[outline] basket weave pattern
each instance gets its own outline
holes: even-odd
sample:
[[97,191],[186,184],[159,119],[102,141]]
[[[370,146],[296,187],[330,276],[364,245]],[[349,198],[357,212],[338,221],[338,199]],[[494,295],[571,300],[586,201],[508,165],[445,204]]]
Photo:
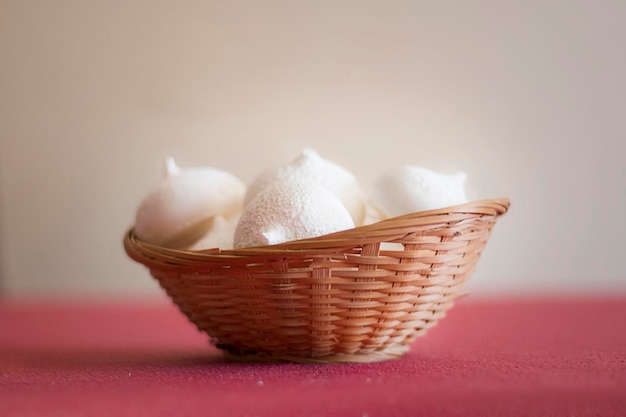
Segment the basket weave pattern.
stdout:
[[374,361],[395,358],[406,352],[411,341],[437,323],[452,305],[454,299],[463,293],[463,285],[473,271],[498,217],[507,211],[510,202],[504,198],[473,202],[443,209],[408,214],[349,230],[314,238],[263,247],[232,250],[212,250],[197,252],[167,249],[139,241],[130,229],[125,238],[125,249],[131,258],[145,265],[183,313],[220,348],[231,357],[309,362]]

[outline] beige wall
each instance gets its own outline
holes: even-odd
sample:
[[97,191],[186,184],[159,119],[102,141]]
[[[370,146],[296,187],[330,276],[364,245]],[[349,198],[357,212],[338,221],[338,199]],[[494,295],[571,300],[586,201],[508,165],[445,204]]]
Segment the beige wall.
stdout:
[[409,162],[444,171],[459,169],[467,171],[471,198],[510,196],[513,209],[498,225],[469,288],[475,294],[626,291],[626,275],[623,261],[626,203],[626,79],[626,2],[622,1],[239,1],[42,1],[0,0],[0,277],[4,293],[10,296],[161,295],[143,268],[126,258],[120,243],[141,198],[160,180],[162,159],[171,154],[184,166],[204,164],[227,169],[248,181],[271,162],[292,158],[302,147],[311,147],[351,169],[367,187],[379,172],[395,164]]

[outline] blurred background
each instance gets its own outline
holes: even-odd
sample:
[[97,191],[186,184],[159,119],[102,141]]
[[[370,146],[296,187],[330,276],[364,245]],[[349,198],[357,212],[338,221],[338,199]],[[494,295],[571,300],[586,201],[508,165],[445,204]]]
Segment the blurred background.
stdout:
[[623,267],[626,203],[626,2],[621,0],[583,1],[284,1],[146,1],[0,0],[0,296],[7,298],[58,297],[165,297],[143,267],[127,258],[122,247],[123,235],[132,224],[138,203],[162,179],[164,158],[172,155],[183,167],[206,165],[228,170],[247,182],[267,166],[292,159],[305,146],[353,171],[366,190],[382,171],[406,162],[445,172],[466,171],[469,196],[474,199],[509,196],[513,207],[498,223],[468,288],[476,296],[613,293],[626,291],[626,274]]

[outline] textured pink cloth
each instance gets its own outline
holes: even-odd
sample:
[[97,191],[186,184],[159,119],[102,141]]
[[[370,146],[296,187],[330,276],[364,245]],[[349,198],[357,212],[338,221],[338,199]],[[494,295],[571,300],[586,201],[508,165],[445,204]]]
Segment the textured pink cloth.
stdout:
[[399,360],[370,364],[307,365],[297,364],[246,364],[225,362],[215,348],[208,346],[207,337],[197,332],[169,302],[158,305],[100,304],[0,303],[0,416],[275,416],[474,416],[626,416],[626,297],[594,299],[479,301],[469,298],[460,300],[439,325],[413,343],[411,352]]

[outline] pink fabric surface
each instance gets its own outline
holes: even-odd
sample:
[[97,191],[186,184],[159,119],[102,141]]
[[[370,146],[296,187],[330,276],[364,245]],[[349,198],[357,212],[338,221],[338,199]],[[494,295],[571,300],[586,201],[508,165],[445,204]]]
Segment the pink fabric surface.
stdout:
[[228,363],[167,300],[160,304],[0,303],[0,416],[360,416],[606,416],[626,416],[626,297],[583,299],[504,300],[479,301],[469,297],[461,300],[438,325],[413,343],[410,353],[397,360],[371,364],[344,364],[328,365]]

